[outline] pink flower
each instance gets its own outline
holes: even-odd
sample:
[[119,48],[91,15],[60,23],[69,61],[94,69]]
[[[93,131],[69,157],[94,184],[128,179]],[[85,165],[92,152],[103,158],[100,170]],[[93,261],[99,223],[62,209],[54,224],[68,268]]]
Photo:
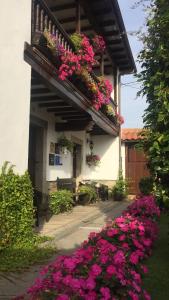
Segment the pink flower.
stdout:
[[57,283],[61,280],[62,276],[62,275],[61,271],[59,271],[57,272],[52,274],[54,282]]
[[92,277],[89,277],[86,281],[86,288],[90,290],[93,290],[95,288],[96,284],[96,283]]
[[125,258],[124,254],[122,250],[121,250],[117,251],[117,252],[114,256],[114,263],[119,265],[120,264],[124,264],[125,262]]
[[116,268],[112,265],[111,265],[107,267],[106,271],[109,275],[113,275],[116,274]]
[[147,300],[151,300],[151,299],[150,295],[147,293],[148,292],[144,290],[143,292],[144,296],[144,299]]
[[130,296],[132,300],[139,300],[139,298],[137,294],[131,291],[130,290],[128,294],[130,295]]
[[124,234],[119,237],[119,241],[124,241],[126,237]]
[[100,275],[100,274],[102,271],[101,267],[97,264],[94,264],[91,268],[90,274],[94,276],[96,276]]
[[108,237],[112,237],[118,234],[119,232],[119,230],[117,229],[113,229],[115,228],[107,230],[107,235]]
[[102,287],[100,290],[101,293],[104,298],[104,300],[108,300],[111,299],[110,290],[110,289],[106,287]]
[[70,300],[70,298],[65,294],[63,294],[58,296],[54,299],[57,300]]
[[68,269],[72,271],[76,266],[76,262],[77,264],[76,259],[70,258],[66,258],[64,261],[64,266]]
[[138,263],[139,258],[136,252],[133,252],[130,256],[130,262],[135,265]]

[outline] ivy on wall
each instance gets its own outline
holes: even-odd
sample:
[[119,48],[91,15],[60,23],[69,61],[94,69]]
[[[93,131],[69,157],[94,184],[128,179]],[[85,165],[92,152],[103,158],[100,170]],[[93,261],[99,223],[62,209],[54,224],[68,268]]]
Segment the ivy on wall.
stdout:
[[139,94],[146,95],[148,106],[144,115],[144,121],[146,130],[143,133],[144,138],[143,143],[144,148],[147,153],[148,157],[150,171],[155,181],[155,188],[158,198],[162,200],[165,204],[169,205],[169,29],[169,9],[168,0],[150,0],[150,11],[147,23],[147,30],[146,35],[143,36],[144,47],[139,56],[142,67],[142,71],[139,73],[138,78],[142,83],[142,88]]

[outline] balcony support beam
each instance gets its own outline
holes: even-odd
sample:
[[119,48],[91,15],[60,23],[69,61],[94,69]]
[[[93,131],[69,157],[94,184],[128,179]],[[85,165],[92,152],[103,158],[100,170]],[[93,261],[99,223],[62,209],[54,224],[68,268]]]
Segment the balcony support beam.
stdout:
[[81,30],[81,10],[80,1],[78,0],[76,0],[76,32],[80,34]]

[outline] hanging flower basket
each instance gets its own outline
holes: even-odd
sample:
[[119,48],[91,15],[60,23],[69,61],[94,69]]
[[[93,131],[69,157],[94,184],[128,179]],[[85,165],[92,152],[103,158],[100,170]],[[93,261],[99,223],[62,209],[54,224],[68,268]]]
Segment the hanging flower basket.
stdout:
[[66,155],[68,152],[71,152],[72,154],[73,150],[73,146],[74,146],[73,142],[68,139],[64,136],[61,136],[58,140],[58,145],[61,152],[62,153]]
[[100,163],[100,159],[99,155],[90,154],[86,156],[86,163],[87,163],[89,167],[94,166],[98,166]]

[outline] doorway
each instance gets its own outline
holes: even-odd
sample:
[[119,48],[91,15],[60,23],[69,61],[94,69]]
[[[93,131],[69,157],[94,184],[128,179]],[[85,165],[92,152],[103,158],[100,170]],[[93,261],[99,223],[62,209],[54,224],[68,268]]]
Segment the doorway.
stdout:
[[30,124],[29,137],[29,150],[28,165],[28,169],[32,183],[34,191],[34,205],[36,209],[36,215],[37,223],[38,223],[40,208],[42,202],[43,194],[43,148],[44,134],[44,130],[43,128],[39,126],[34,124]]
[[139,182],[142,177],[145,177],[150,176],[149,171],[147,167],[147,160],[145,155],[143,151],[141,150],[136,149],[134,142],[129,144],[126,144],[126,169],[126,179],[128,180],[129,186],[129,194],[134,195],[136,195],[140,193],[139,188]]
[[79,177],[81,173],[82,157],[82,146],[80,144],[74,143],[73,152],[73,178],[75,178],[75,179]]

